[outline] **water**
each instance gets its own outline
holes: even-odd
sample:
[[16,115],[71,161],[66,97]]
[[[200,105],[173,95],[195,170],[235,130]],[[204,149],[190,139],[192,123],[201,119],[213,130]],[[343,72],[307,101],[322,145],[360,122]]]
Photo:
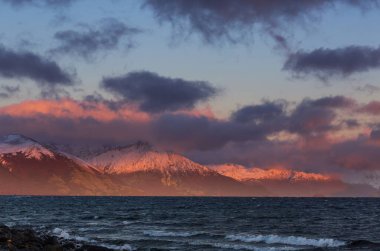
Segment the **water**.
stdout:
[[141,197],[0,197],[0,224],[32,228],[40,232],[49,233],[67,239],[109,247],[116,250],[148,250],[152,249],[177,250],[325,250],[380,250],[373,247],[369,248],[362,246],[353,247],[348,244],[355,240],[365,240],[373,242],[380,242],[380,199],[335,199],[313,198],[183,198]]

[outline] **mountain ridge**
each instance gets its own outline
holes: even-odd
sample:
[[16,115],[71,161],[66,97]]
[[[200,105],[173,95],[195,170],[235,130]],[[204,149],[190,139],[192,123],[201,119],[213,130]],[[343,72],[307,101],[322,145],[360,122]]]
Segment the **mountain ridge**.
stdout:
[[275,167],[268,169],[264,169],[255,167],[249,168],[236,164],[228,163],[229,164],[215,165],[210,166],[211,168],[224,175],[230,177],[234,178],[239,181],[260,180],[292,180],[297,181],[301,180],[308,181],[326,181],[336,179],[335,177],[328,175],[299,171],[292,170],[286,169],[282,167]]
[[139,141],[134,144],[123,146],[108,148],[86,160],[44,144],[22,135],[12,134],[0,138],[0,194],[41,195],[71,195],[162,196],[348,196],[352,194],[356,196],[379,196],[379,190],[369,188],[365,185],[356,186],[345,183],[336,178],[320,174],[281,169],[273,169],[247,168],[234,164],[228,164],[216,166],[204,166],[174,152],[157,150],[147,142]]
[[[92,158],[89,162],[101,171],[105,173],[113,176],[125,183],[144,191],[148,194],[153,195],[190,195],[203,196],[211,195],[216,196],[231,195],[252,195],[256,193],[249,190],[246,186],[231,178],[223,175],[203,165],[196,163],[181,155],[170,151],[159,151],[149,144],[139,142],[125,147],[118,147],[107,151]],[[223,187],[227,188],[223,192]]]
[[2,137],[0,141],[0,194],[34,195],[114,195],[117,188],[107,177],[102,177],[100,172],[88,164],[73,156],[61,152],[55,151],[40,143],[30,138],[21,135],[13,134]]
[[314,173],[309,173],[301,171],[289,170],[282,167],[273,167],[269,169],[263,169],[255,167],[251,168],[247,168],[236,164],[226,164],[222,165],[214,165],[210,167],[224,175],[236,179],[249,186],[253,186],[262,185],[272,196],[299,197],[321,197],[329,196],[340,197],[361,196],[376,197],[380,196],[379,190],[371,186],[363,184],[350,184],[346,183],[334,176]]

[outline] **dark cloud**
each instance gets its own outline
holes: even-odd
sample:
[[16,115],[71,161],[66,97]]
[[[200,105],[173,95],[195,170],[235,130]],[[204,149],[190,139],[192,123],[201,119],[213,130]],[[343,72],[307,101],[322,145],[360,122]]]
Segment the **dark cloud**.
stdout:
[[376,140],[380,140],[380,126],[378,126],[372,130],[370,135],[371,139]]
[[310,106],[300,106],[292,115],[290,120],[289,129],[291,132],[300,134],[305,135],[310,135],[315,136],[318,134],[327,132],[333,129],[334,127],[332,124],[336,116],[334,112],[321,108],[314,107]]
[[0,98],[9,98],[11,97],[20,91],[20,87],[18,85],[16,86],[3,85],[1,86],[0,87]]
[[29,117],[17,117],[5,115],[0,115],[0,121],[1,127],[0,134],[3,135],[14,133],[20,133],[46,142],[50,142],[70,144],[79,144],[83,143],[94,144],[106,144],[123,145],[127,142],[131,142],[147,138],[151,139],[147,125],[142,123],[130,122],[123,120],[115,120],[106,122],[97,120],[90,117],[86,118],[81,118],[75,119],[42,114]]
[[293,110],[289,111],[287,109],[287,102],[282,100],[267,102],[257,105],[245,106],[232,113],[231,117],[231,121],[242,123],[247,123],[260,124],[266,127],[272,128],[275,124],[278,131],[289,131],[293,133],[297,133],[305,136],[310,135],[322,134],[328,131],[336,129],[337,125],[332,125],[336,117],[336,110],[355,108],[356,106],[356,100],[342,96],[331,96],[317,99],[306,99],[297,105]]
[[283,0],[206,0],[145,0],[144,7],[151,9],[159,21],[170,23],[177,33],[183,36],[194,34],[198,35],[204,42],[213,44],[223,42],[235,43],[252,42],[253,32],[256,30],[263,32],[273,38],[280,46],[286,45],[283,34],[289,31],[289,25],[297,23],[303,23],[317,19],[325,9],[334,7],[338,4],[342,4],[362,8],[367,8],[379,4],[378,0],[359,1],[355,0],[311,0],[305,1]]
[[356,105],[356,101],[354,99],[343,96],[331,96],[327,97],[323,97],[318,99],[313,100],[309,100],[307,101],[310,105],[319,107],[330,108],[351,108]]
[[231,143],[255,141],[267,141],[268,137],[276,133],[283,132],[290,132],[313,141],[323,140],[326,133],[338,130],[347,125],[342,125],[336,124],[337,114],[339,110],[351,108],[356,108],[356,102],[349,98],[341,96],[332,96],[318,99],[306,99],[296,106],[293,110],[287,111],[287,102],[282,100],[270,102],[268,101],[260,105],[246,106],[235,111],[228,120],[223,120],[201,116],[191,116],[180,114],[164,114],[156,119],[152,125],[153,134],[156,138],[156,141],[187,150],[202,150],[219,149]]
[[375,141],[377,136],[377,131],[374,131],[370,139],[364,138],[359,138],[354,140],[350,140],[340,143],[332,145],[330,151],[326,153],[328,157],[327,161],[332,165],[335,165],[346,169],[359,170],[380,170],[378,164],[380,160],[380,156],[379,154],[380,148],[378,144],[370,144],[371,138]]
[[349,128],[356,128],[360,126],[360,122],[358,120],[354,119],[349,119],[344,121],[343,120],[344,125]]
[[355,109],[356,102],[352,99],[341,96],[333,96],[316,99],[306,99],[290,111],[286,109],[287,102],[283,101],[264,102],[263,104],[243,107],[234,112],[228,120],[223,120],[201,116],[191,116],[180,114],[164,114],[154,120],[152,124],[153,135],[156,137],[156,142],[164,143],[168,146],[176,146],[176,148],[188,150],[203,150],[219,149],[231,143],[239,143],[253,141],[264,142],[268,141],[268,137],[276,133],[283,132],[289,132],[294,133],[303,138],[307,138],[310,142],[315,141],[317,146],[319,140],[323,141],[326,133],[338,130],[348,126],[355,126],[353,120],[346,123],[337,123],[337,114],[339,110],[351,108]]
[[38,55],[31,52],[18,52],[10,50],[0,46],[0,76],[5,78],[22,79],[26,78],[35,81],[38,85],[43,86],[48,86],[52,87],[59,86],[69,86],[74,84],[73,76],[66,72],[55,62],[44,58]]
[[67,6],[78,0],[0,0],[1,1],[8,3],[14,6],[21,6],[30,5],[39,6],[56,7],[60,7]]
[[267,121],[275,119],[285,115],[285,108],[286,104],[283,102],[265,102],[265,103],[258,105],[245,106],[240,109],[236,111],[230,116],[233,121],[242,122],[240,123],[254,122],[258,123]]
[[279,130],[278,125],[273,125],[269,126],[265,125],[260,125],[244,124],[231,121],[220,120],[202,116],[198,117],[179,114],[164,114],[155,120],[152,124],[152,129],[157,142],[183,150],[199,149],[202,150],[218,148],[222,147],[229,142],[243,142],[249,140],[259,140],[274,132]]
[[296,76],[313,75],[322,80],[326,81],[333,77],[340,77],[344,78],[356,73],[369,71],[370,70],[380,68],[380,48],[375,48],[363,46],[351,46],[347,47],[334,49],[321,48],[309,52],[301,51],[289,55],[289,56],[284,65],[283,69],[292,72]]
[[141,110],[154,113],[159,112],[194,108],[197,103],[207,101],[217,93],[217,89],[215,88],[207,82],[201,81],[189,81],[177,78],[172,78],[160,76],[154,73],[144,71],[140,72],[133,72],[123,76],[103,78],[102,88],[127,101],[138,102]]
[[336,113],[333,108],[346,108],[347,105],[351,105],[350,99],[340,96],[336,96],[334,97],[326,97],[314,100],[306,99],[301,102],[294,110],[291,114],[288,119],[288,130],[291,132],[300,134],[306,136],[316,136],[322,134],[331,130],[336,129],[333,123],[336,117]]
[[96,28],[92,28],[87,26],[82,26],[83,29],[79,31],[75,30],[66,30],[55,33],[54,38],[59,41],[59,46],[50,52],[66,55],[64,54],[70,54],[76,56],[82,57],[88,60],[92,60],[95,54],[101,51],[107,51],[117,49],[122,42],[125,42],[125,47],[129,48],[133,46],[132,37],[141,31],[137,29],[130,27],[115,19],[111,18],[102,20],[100,26]]
[[125,104],[125,101],[121,100],[111,100],[104,97],[104,96],[97,92],[94,93],[89,95],[87,95],[83,97],[83,101],[86,101],[88,106],[88,104],[101,104],[105,105],[109,108],[114,111],[116,111]]

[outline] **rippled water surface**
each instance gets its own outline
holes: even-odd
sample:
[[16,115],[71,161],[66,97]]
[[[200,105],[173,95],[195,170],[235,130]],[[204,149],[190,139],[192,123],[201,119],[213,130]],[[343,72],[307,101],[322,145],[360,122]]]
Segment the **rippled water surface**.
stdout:
[[353,247],[350,243],[357,240],[365,240],[375,243],[380,242],[380,199],[335,199],[313,198],[170,198],[144,197],[0,197],[0,223],[10,226],[29,227],[41,232],[47,232],[65,239],[105,246],[117,250],[149,250],[154,248],[168,250],[300,250],[380,250],[376,248],[359,245]]

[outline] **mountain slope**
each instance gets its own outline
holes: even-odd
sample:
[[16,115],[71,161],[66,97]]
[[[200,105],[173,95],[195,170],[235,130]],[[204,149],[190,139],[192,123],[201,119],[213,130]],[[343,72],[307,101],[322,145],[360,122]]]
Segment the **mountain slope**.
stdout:
[[96,156],[90,160],[90,163],[99,169],[99,170],[111,175],[120,181],[141,191],[143,195],[198,196],[240,196],[257,195],[263,192],[258,185],[257,189],[251,189],[240,182],[228,177],[222,175],[213,170],[192,161],[178,154],[155,150],[148,144],[140,142],[126,147],[119,147]]
[[379,190],[378,190],[368,185],[358,185],[346,183],[336,178],[326,175],[289,170],[280,168],[268,169],[268,170],[257,168],[246,168],[242,166],[233,164],[226,164],[222,165],[209,166],[214,170],[223,175],[233,178],[251,186],[255,186],[259,185],[263,187],[273,196],[307,197],[320,196],[380,196]]
[[242,166],[234,164],[224,164],[226,165],[212,166],[210,167],[222,174],[240,181],[259,180],[286,180],[294,182],[299,181],[318,181],[322,182],[327,181],[335,179],[330,176],[320,174],[289,170],[280,168],[267,169],[253,168],[246,168]]
[[108,177],[104,177],[99,171],[81,160],[77,158],[61,152],[58,152],[48,148],[34,140],[20,135],[8,135],[0,139],[0,194],[40,195],[90,195],[113,194],[119,190]]

